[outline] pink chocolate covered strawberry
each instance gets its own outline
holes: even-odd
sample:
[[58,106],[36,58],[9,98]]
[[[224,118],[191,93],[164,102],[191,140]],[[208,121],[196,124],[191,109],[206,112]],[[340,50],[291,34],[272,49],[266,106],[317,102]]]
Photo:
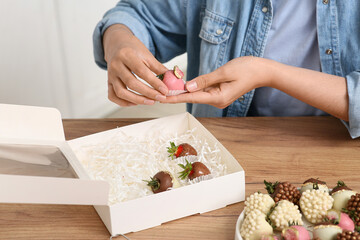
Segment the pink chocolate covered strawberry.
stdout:
[[270,235],[265,235],[261,236],[261,239],[259,240],[279,240],[279,238],[274,234],[268,234]]
[[173,70],[169,70],[162,74],[158,75],[158,78],[162,80],[167,87],[168,87],[169,91],[168,95],[176,95],[185,92],[185,84],[183,79],[184,73],[180,70],[178,66],[175,66]]
[[355,225],[353,221],[349,216],[348,214],[341,212],[335,209],[331,209],[329,210],[328,210],[324,220],[326,221],[330,221],[330,222],[335,224],[342,228],[344,230],[354,231],[355,227]]
[[282,230],[282,236],[284,240],[311,240],[310,235],[308,231],[305,227],[297,225],[295,225],[286,228]]

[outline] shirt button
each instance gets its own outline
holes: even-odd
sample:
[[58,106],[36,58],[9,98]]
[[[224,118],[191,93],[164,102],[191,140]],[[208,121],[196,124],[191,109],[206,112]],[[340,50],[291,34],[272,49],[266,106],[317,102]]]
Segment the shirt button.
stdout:
[[324,1],[322,1],[324,5],[325,3],[325,5],[329,3],[329,0],[323,0]]
[[328,49],[324,52],[328,55],[331,55],[332,53],[332,49]]
[[221,29],[217,29],[216,32],[217,35],[221,35],[223,32],[223,30]]
[[242,96],[238,98],[239,103],[240,102],[244,101],[245,97],[243,96]]
[[268,9],[265,5],[262,9],[262,12],[265,13],[269,10]]

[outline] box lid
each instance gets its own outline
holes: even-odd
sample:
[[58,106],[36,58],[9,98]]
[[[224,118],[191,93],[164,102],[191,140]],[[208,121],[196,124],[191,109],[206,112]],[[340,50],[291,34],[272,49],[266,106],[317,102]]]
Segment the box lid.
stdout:
[[53,108],[0,104],[0,198],[0,202],[5,203],[27,203],[60,204],[103,205],[108,205],[109,185],[106,181],[98,181],[90,180],[65,140],[60,112]]
[[8,138],[40,140],[52,140],[65,141],[62,123],[61,114],[57,109],[51,108],[27,106],[0,104],[0,130],[2,138]]

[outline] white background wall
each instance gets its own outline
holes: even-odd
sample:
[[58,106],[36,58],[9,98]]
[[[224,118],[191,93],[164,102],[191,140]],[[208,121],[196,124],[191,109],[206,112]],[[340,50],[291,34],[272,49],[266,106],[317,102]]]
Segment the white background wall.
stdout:
[[[116,4],[117,0],[78,0],[74,1],[64,0],[0,0],[0,30],[1,34],[0,41],[0,103],[4,103],[43,106],[55,107],[60,110],[64,118],[104,117],[120,108],[107,100],[107,76],[106,71],[102,70],[95,65],[92,52],[92,33],[95,26],[105,12]],[[127,116],[127,109],[120,109],[121,113],[115,116],[120,117],[134,117],[134,115]],[[153,110],[162,112],[169,106],[153,107]],[[130,112],[139,113],[137,117],[142,117],[141,112],[134,108]],[[185,111],[185,106],[181,105],[178,111]],[[184,56],[179,61],[184,62]],[[146,110],[153,112],[150,107]],[[156,117],[156,112],[152,116]]]

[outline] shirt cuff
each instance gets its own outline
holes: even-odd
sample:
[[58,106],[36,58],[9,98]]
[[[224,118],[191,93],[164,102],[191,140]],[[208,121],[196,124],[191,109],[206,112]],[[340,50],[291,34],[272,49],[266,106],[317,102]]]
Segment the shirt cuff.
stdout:
[[97,25],[94,31],[93,36],[93,50],[95,61],[98,66],[103,69],[107,69],[107,64],[104,58],[104,52],[102,38],[103,40],[103,35],[108,27],[115,24],[122,24],[128,27],[132,32],[150,51],[154,56],[155,52],[155,49],[148,31],[144,24],[138,19],[130,14],[125,12],[114,12],[105,16]]
[[349,122],[343,121],[342,121],[347,128],[352,138],[356,138],[360,136],[360,72],[355,71],[346,76],[348,94],[349,98]]

